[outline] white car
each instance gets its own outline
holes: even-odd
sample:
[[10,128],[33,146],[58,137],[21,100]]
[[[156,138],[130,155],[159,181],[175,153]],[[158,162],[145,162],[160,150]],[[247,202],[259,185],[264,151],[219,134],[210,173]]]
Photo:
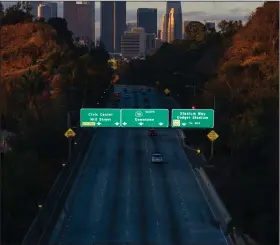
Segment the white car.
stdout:
[[163,163],[163,157],[161,153],[154,153],[152,156],[152,163]]

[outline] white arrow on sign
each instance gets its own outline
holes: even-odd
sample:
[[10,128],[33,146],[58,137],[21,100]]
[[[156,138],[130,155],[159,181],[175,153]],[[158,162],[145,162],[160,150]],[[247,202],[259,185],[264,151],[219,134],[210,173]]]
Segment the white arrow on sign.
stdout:
[[141,122],[138,124],[141,126],[144,124]]
[[101,125],[100,121],[99,123],[98,121],[97,125]]
[[164,124],[161,122],[158,124],[161,126]]
[[126,123],[125,121],[123,124],[124,126],[128,124]]
[[114,124],[118,126],[120,124],[117,122]]
[[186,123],[182,123],[183,126],[186,126]]

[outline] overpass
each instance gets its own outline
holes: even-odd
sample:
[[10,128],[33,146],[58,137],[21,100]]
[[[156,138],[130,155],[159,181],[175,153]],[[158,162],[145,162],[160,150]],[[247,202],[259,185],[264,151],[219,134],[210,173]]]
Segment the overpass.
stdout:
[[[191,165],[182,146],[180,133],[175,129],[159,129],[156,137],[148,137],[147,129],[125,128],[97,128],[92,136],[85,153],[84,157],[76,161],[77,170],[73,171],[76,175],[72,182],[71,188],[65,197],[61,199],[62,194],[56,196],[56,200],[61,205],[54,205],[55,210],[45,214],[44,219],[52,219],[47,222],[48,228],[42,218],[35,220],[23,243],[28,245],[49,244],[71,245],[110,244],[129,244],[178,245],[182,244],[201,245],[222,245],[229,244],[229,240],[219,224],[214,210],[211,205],[200,180]],[[136,106],[144,108],[144,97],[138,92],[132,94],[132,88],[128,86],[130,98],[121,98],[120,108],[132,108]],[[161,95],[153,91],[144,96],[149,98],[150,108],[166,108],[166,99]],[[161,152],[167,164],[159,165],[151,164],[151,155],[155,152]],[[124,86],[115,86],[115,92],[123,92]],[[42,206],[42,212],[49,207]],[[56,218],[50,218],[56,212]]]

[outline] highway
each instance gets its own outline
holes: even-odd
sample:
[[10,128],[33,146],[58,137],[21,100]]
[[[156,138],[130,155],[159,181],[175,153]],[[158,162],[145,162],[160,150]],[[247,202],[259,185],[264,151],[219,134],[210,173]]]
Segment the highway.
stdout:
[[[148,137],[148,129],[122,128],[98,128],[84,160],[82,167],[74,187],[69,196],[69,206],[54,229],[50,244],[70,245],[117,244],[126,243],[130,244],[175,245],[223,245],[228,244],[222,232],[215,224],[211,210],[202,192],[181,144],[177,129],[158,129],[158,136]],[[131,108],[135,106],[144,107],[144,97],[148,97],[151,108],[164,108],[164,97],[153,91],[144,95],[139,92],[133,93],[132,88],[128,87],[130,98],[121,98],[120,108]],[[161,152],[167,164],[151,164],[151,155],[155,152]],[[115,90],[123,93],[123,86],[116,86]]]

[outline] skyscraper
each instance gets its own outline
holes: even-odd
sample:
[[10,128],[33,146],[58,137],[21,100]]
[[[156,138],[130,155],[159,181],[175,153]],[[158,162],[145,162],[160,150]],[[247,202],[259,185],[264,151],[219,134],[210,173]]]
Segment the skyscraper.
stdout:
[[51,8],[51,17],[53,18],[57,17],[57,8],[58,10],[57,2],[46,2],[43,4],[50,6]]
[[47,22],[49,18],[50,19],[52,16],[51,17],[52,11],[51,6],[46,4],[39,4],[38,8],[38,12],[37,16],[40,18],[44,18]]
[[31,13],[33,16],[33,18],[37,18],[38,14],[38,6],[43,2],[37,1],[32,1],[31,3],[30,1],[31,9],[32,7],[31,12]]
[[146,33],[153,34],[157,34],[157,9],[155,8],[138,8],[137,11],[137,26],[140,27],[144,28]]
[[[182,31],[183,33],[182,24],[182,15],[181,2],[179,1],[167,1],[166,10],[166,15],[169,15],[172,8],[174,9],[174,14],[173,12],[174,18],[174,39],[182,39]],[[166,28],[168,28],[168,24],[167,22]],[[169,32],[167,31],[166,31],[167,33]]]
[[76,22],[77,14],[77,9],[76,2],[68,1],[64,2],[63,3],[63,16],[65,20],[66,18],[68,30],[73,31],[71,32],[76,33],[77,27],[77,20]]
[[167,42],[167,34],[168,20],[168,16],[170,15],[164,14],[163,14],[161,22],[161,35],[160,39],[164,42]]
[[167,42],[173,42],[171,41],[175,40],[175,10],[176,9],[172,8],[171,9],[168,16],[168,20],[167,37]]
[[132,30],[130,31],[125,31],[122,37],[121,42],[121,52],[123,56],[123,57],[127,58],[140,57],[145,55],[146,47],[146,34],[144,28],[138,27],[136,28],[132,28]]
[[104,1],[102,2],[101,3],[101,18],[100,16],[101,24],[101,36],[100,40],[105,46],[108,52],[115,53],[120,53],[121,49],[121,38],[124,33],[126,29],[126,2],[124,1]]
[[95,41],[95,13],[94,6],[95,8],[94,2],[80,2],[82,3],[76,5],[77,9],[77,21],[78,27],[75,34],[83,40],[88,40]]

